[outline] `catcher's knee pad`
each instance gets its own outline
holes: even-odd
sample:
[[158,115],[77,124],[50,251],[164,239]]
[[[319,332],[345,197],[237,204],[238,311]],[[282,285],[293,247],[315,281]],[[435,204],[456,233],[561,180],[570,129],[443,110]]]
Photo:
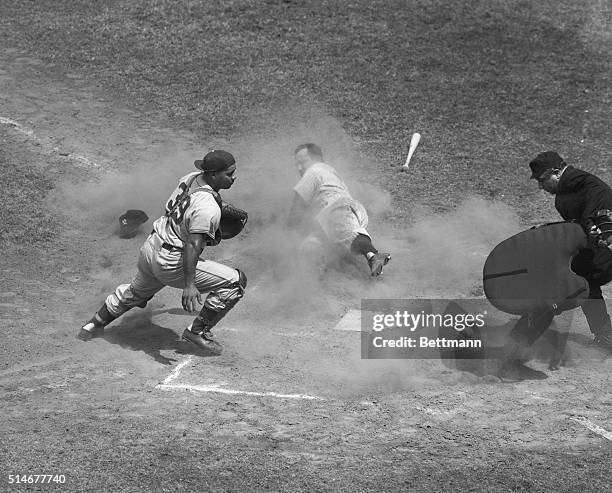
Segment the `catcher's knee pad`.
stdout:
[[226,309],[230,309],[243,297],[247,284],[247,278],[245,274],[241,270],[237,269],[238,275],[238,280],[230,285],[230,289],[228,293],[225,301],[225,305]]
[[223,310],[228,311],[243,297],[247,283],[246,275],[241,271],[236,269],[238,279],[227,283],[225,286],[209,293],[204,303],[204,307],[212,310],[218,312]]

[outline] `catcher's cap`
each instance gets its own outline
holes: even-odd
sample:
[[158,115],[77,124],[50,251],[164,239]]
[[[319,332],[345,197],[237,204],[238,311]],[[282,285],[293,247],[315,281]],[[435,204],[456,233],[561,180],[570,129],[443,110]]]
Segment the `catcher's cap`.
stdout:
[[196,160],[194,163],[195,167],[205,172],[213,172],[222,171],[228,168],[236,162],[233,155],[226,151],[220,150],[212,150],[206,154],[202,160]]
[[546,171],[550,169],[562,169],[565,165],[565,163],[558,153],[551,151],[547,151],[539,154],[529,163],[532,172],[531,179],[538,179]]
[[139,226],[147,221],[148,217],[144,211],[140,210],[128,210],[119,217],[120,228],[119,235],[120,238],[133,238],[138,232]]

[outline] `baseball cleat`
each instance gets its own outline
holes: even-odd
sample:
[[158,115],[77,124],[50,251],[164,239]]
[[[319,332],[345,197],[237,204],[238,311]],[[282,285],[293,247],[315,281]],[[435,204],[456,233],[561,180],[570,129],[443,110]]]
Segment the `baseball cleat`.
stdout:
[[383,267],[388,263],[391,258],[391,255],[387,253],[376,253],[367,261],[371,271],[371,275],[375,277],[381,275],[383,272]]
[[104,326],[98,325],[91,322],[88,322],[82,327],[76,337],[84,341],[88,341],[94,338],[99,338],[104,336]]
[[212,353],[218,354],[222,354],[222,347],[220,344],[213,340],[211,332],[204,332],[201,334],[196,334],[190,331],[187,327],[182,334],[182,339],[190,342],[194,344],[200,348]]

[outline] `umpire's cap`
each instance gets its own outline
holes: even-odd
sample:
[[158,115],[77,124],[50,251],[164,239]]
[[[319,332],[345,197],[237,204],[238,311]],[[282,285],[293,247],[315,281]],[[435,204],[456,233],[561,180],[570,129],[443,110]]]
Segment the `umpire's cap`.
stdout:
[[539,154],[529,163],[532,172],[531,179],[538,179],[546,171],[550,169],[561,169],[565,166],[565,162],[559,155],[559,154],[553,151],[547,151]]
[[196,160],[194,163],[195,167],[205,172],[216,172],[225,170],[235,163],[234,156],[228,152],[223,150],[212,150],[205,155],[202,160]]

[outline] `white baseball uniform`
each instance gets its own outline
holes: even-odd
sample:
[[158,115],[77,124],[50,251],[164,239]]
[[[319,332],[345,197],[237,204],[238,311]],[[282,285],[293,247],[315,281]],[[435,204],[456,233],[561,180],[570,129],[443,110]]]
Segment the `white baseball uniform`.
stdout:
[[307,237],[303,245],[311,246],[320,245],[325,241],[349,251],[352,241],[360,234],[370,237],[366,229],[368,222],[368,216],[364,206],[352,197],[346,185],[332,166],[322,162],[318,162],[309,167],[295,186],[294,190],[303,200],[309,206],[314,219],[324,235],[322,239],[320,232],[315,232]]
[[[216,238],[221,216],[221,211],[216,199],[217,195],[201,178],[201,172],[193,172],[183,177],[169,199],[166,206],[166,214],[155,221],[153,230],[141,248],[137,266],[137,273],[129,284],[120,285],[106,300],[107,310],[116,318],[134,306],[143,307],[160,290],[166,285],[180,289],[184,289],[183,256],[183,249],[189,233],[201,233],[205,235],[210,246],[218,243]],[[195,285],[201,293],[209,293],[203,305],[217,312],[226,308],[226,304],[233,304],[243,296],[243,289],[239,282],[239,274],[238,270],[210,260],[199,259],[196,266]]]

